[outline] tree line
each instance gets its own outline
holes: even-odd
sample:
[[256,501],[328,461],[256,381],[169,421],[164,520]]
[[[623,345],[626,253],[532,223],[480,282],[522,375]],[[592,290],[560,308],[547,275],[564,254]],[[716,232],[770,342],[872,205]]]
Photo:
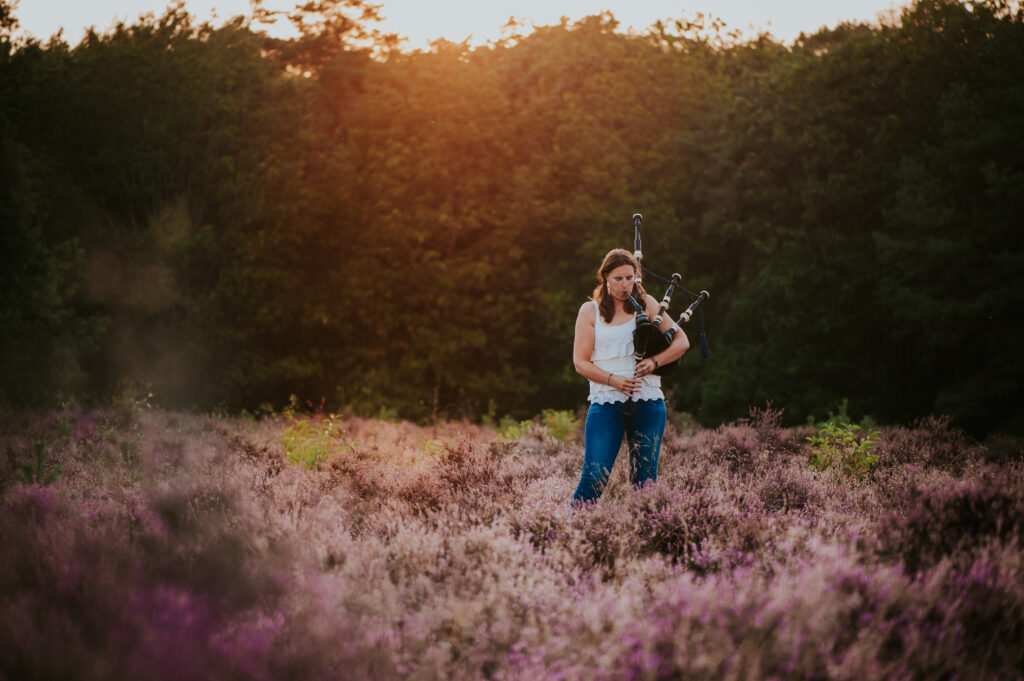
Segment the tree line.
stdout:
[[744,40],[701,18],[660,21],[644,33],[623,33],[610,13],[517,33],[482,48],[439,41],[428,51],[404,51],[373,29],[373,11],[360,0],[332,0],[299,7],[290,17],[303,33],[293,40],[271,38],[249,17],[198,26],[182,6],[69,43],[14,40],[16,11],[0,0],[0,404],[20,407],[106,400],[127,390],[147,391],[166,406],[237,410],[302,401],[418,419],[530,414],[582,404],[587,386],[571,369],[573,321],[604,251],[631,246],[633,212],[645,214],[644,262],[659,274],[682,273],[684,286],[713,292],[705,311],[711,359],[690,351],[670,385],[672,403],[708,425],[746,415],[750,406],[772,401],[794,423],[841,408],[891,423],[943,412],[974,431],[1022,431],[1022,330],[1024,174],[1024,12],[1016,2],[917,0],[889,25],[840,24],[783,45],[767,34]]

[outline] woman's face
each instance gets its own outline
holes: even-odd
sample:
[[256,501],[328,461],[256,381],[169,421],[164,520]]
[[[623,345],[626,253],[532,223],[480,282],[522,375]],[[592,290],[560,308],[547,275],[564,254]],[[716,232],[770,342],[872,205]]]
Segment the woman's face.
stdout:
[[625,301],[627,296],[631,294],[634,285],[636,274],[634,269],[631,265],[625,264],[615,268],[609,272],[606,278],[606,282],[609,293],[614,299],[621,301]]

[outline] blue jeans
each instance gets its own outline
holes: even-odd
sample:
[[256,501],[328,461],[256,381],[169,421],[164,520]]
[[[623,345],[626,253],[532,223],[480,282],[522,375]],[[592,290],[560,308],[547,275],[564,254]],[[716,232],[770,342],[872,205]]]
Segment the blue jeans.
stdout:
[[625,434],[627,440],[630,462],[630,480],[637,487],[651,480],[656,480],[660,446],[666,423],[666,407],[663,399],[626,403],[592,404],[589,409],[585,427],[585,447],[583,467],[579,484],[572,498],[573,505],[591,501],[599,497],[607,483]]

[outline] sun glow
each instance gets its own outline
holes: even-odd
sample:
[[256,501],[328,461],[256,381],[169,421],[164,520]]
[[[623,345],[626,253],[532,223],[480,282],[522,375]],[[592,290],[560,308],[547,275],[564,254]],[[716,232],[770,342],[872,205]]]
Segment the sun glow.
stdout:
[[[529,33],[533,26],[557,24],[563,16],[573,20],[609,10],[619,22],[622,29],[644,30],[659,19],[694,19],[698,13],[722,19],[728,29],[752,36],[765,31],[784,41],[791,41],[802,32],[811,33],[823,26],[833,26],[844,21],[876,22],[880,15],[889,16],[897,12],[898,3],[888,0],[847,0],[825,3],[814,0],[795,0],[770,4],[746,0],[694,0],[685,4],[670,0],[569,0],[557,3],[534,0],[482,2],[478,0],[443,0],[428,3],[421,0],[380,0],[382,21],[376,28],[404,37],[404,49],[425,49],[437,38],[479,46],[502,37],[511,18],[520,25],[519,31]],[[14,9],[22,37],[33,36],[44,41],[63,28],[63,38],[74,45],[91,25],[101,32],[121,21],[131,23],[142,13],[162,14],[168,0],[95,0],[85,3],[74,0],[59,0],[55,2],[32,2],[25,0]],[[251,14],[250,0],[186,0],[185,7],[200,21],[212,21],[216,26],[234,16]],[[290,37],[293,30],[287,21],[279,20],[263,29],[279,37]],[[295,6],[297,0],[264,0],[263,6],[270,11],[286,11]]]

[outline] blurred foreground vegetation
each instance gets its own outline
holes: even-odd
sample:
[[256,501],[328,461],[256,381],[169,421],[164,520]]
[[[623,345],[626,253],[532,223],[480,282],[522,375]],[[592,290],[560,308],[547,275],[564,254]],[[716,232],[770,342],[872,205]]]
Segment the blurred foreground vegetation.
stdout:
[[1024,680],[1024,440],[1003,435],[976,440],[944,419],[924,419],[910,426],[878,426],[852,440],[838,436],[858,428],[838,417],[813,427],[783,428],[781,412],[766,408],[710,431],[679,414],[670,414],[657,483],[634,491],[621,456],[601,500],[572,513],[567,505],[581,468],[582,447],[563,426],[579,427],[567,413],[549,413],[516,435],[469,423],[441,422],[431,425],[294,411],[254,418],[227,418],[158,410],[134,402],[112,408],[0,416],[0,679],[109,679],[113,668],[128,679],[421,679],[690,679]]
[[1024,176],[1024,15],[1018,2],[918,0],[890,26],[839,25],[783,46],[768,36],[743,41],[702,20],[667,20],[643,34],[624,35],[609,14],[536,30],[481,49],[441,42],[428,52],[401,52],[388,37],[375,36],[363,2],[334,0],[295,12],[303,37],[286,41],[269,38],[243,17],[220,26],[195,25],[181,7],[68,44],[9,41],[16,12],[0,0],[0,402],[21,407],[103,402],[113,395],[153,393],[164,406],[235,411],[283,407],[291,393],[335,409],[414,418],[520,419],[545,409],[575,409],[586,393],[570,362],[573,321],[604,251],[631,243],[630,214],[646,215],[645,262],[658,273],[680,272],[687,287],[713,291],[707,317],[712,360],[690,353],[673,384],[672,404],[710,425],[737,418],[770,398],[794,424],[820,418],[847,399],[851,414],[894,424],[942,412],[973,432],[1024,431],[1022,328]]

